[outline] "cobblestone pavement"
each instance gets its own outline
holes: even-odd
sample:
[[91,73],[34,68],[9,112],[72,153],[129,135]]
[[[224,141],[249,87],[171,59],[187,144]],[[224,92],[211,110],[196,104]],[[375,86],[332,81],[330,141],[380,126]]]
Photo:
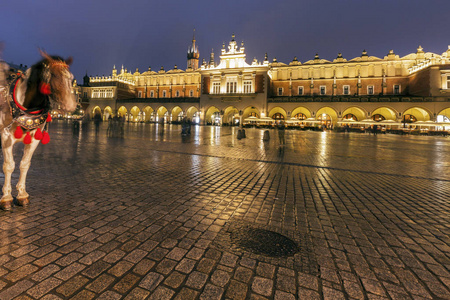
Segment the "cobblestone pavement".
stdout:
[[[126,124],[124,138],[107,138],[105,123],[96,137],[92,125],[73,136],[70,126],[61,121],[50,125],[51,143],[36,150],[28,176],[27,187],[32,198],[30,207],[15,207],[10,211],[0,211],[0,299],[313,299],[450,299],[450,139],[442,137],[350,134],[327,132],[286,131],[286,146],[278,147],[275,131],[270,131],[271,141],[262,142],[263,130],[246,129],[247,138],[238,141],[236,128],[194,127],[192,137],[181,137],[181,127],[165,125],[164,132],[154,124]],[[235,244],[233,235],[250,229],[279,233],[298,244],[298,253],[287,257],[273,257],[250,251]],[[19,178],[16,170],[13,183]]]

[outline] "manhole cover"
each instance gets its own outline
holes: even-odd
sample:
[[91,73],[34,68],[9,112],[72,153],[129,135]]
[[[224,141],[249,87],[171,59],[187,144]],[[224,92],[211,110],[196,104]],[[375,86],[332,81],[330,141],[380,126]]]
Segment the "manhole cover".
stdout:
[[240,228],[230,228],[230,243],[244,250],[259,254],[275,257],[286,257],[295,255],[299,250],[299,248],[295,242],[287,237],[278,233],[271,231],[257,228],[253,228],[249,226],[245,226]]
[[279,227],[265,224],[258,224],[237,218],[234,218],[229,220],[219,232],[210,246],[213,248],[223,252],[230,252],[241,257],[246,257],[281,267],[294,269],[300,272],[315,275],[319,275],[319,269],[312,245],[312,242],[307,230],[306,226],[300,226],[294,231],[281,231]]

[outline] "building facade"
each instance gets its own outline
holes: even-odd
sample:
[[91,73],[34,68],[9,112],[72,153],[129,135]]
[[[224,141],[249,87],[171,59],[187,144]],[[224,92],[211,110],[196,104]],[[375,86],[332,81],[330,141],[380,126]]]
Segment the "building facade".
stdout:
[[255,120],[259,122],[278,120],[308,124],[331,126],[354,122],[402,122],[422,124],[450,122],[450,47],[441,54],[426,52],[419,46],[415,53],[400,57],[391,50],[384,58],[371,56],[365,51],[358,57],[347,60],[340,54],[331,62],[316,55],[314,59],[302,63],[296,57],[288,64],[279,62],[275,59],[270,63],[266,55],[264,61],[247,63],[244,44],[238,45],[233,34],[228,46],[222,46],[218,64],[211,52],[209,59],[199,64],[200,55],[194,37],[187,53],[187,70],[176,67],[166,72],[162,66],[157,72],[150,69],[141,73],[137,70],[132,73],[123,68],[118,72],[114,66],[110,77],[85,77],[79,93],[89,103],[88,114],[101,113],[105,120],[117,113],[132,122],[155,122],[163,118],[167,122],[175,122],[186,116],[196,123],[207,125],[236,125]]

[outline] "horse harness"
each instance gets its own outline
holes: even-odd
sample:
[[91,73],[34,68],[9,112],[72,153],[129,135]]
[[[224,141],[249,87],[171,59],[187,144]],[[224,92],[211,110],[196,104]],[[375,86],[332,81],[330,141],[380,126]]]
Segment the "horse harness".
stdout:
[[[19,140],[23,134],[22,128],[27,132],[24,141],[25,144],[29,144],[31,141],[30,131],[38,128],[38,131],[34,134],[34,138],[38,140],[42,140],[43,145],[45,143],[42,139],[43,135],[49,136],[47,132],[42,133],[39,127],[44,124],[51,121],[50,110],[50,104],[49,93],[42,93],[42,86],[40,87],[40,91],[45,97],[45,102],[44,107],[28,109],[19,104],[16,98],[16,91],[18,83],[22,78],[22,74],[20,73],[11,75],[9,81],[9,91],[7,94],[8,102],[11,109],[12,123],[7,127],[11,128],[14,123],[18,124],[14,135]],[[44,85],[46,84],[48,90],[48,82],[43,81]]]

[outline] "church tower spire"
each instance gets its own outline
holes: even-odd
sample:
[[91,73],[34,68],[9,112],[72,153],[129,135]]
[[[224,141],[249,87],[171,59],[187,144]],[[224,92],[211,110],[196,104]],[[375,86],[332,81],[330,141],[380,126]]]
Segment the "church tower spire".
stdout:
[[190,68],[194,70],[198,69],[199,57],[199,53],[198,48],[196,44],[195,35],[195,27],[194,30],[192,42],[191,46],[188,48],[187,57],[187,66],[188,70]]

